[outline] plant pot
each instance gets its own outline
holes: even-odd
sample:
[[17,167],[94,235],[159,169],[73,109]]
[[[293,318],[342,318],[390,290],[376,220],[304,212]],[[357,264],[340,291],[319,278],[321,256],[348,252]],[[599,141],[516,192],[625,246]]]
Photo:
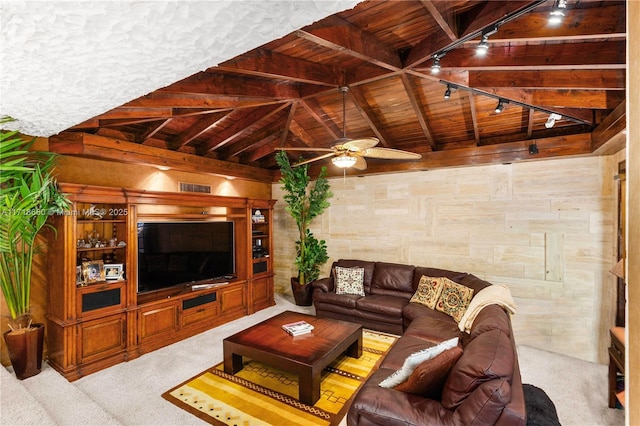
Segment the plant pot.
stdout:
[[300,285],[297,277],[291,277],[291,287],[294,298],[296,305],[301,306],[312,306],[312,294],[313,288],[310,282],[304,285]]
[[17,378],[21,380],[31,377],[40,373],[42,364],[44,335],[44,325],[39,323],[37,324],[32,324],[30,328],[24,328],[3,333],[10,359]]

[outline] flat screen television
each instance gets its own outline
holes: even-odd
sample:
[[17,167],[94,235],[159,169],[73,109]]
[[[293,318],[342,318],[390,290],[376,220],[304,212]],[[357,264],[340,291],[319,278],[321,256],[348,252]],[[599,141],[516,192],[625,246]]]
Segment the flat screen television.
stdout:
[[142,293],[204,280],[227,278],[235,274],[234,222],[229,221],[222,222],[141,222],[137,223],[138,245],[138,293]]

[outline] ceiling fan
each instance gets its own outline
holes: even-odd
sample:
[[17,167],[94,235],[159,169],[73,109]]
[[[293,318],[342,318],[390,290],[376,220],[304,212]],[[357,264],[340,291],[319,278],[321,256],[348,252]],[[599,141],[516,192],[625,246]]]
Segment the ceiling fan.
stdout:
[[345,100],[349,87],[341,87],[342,96],[343,128],[343,134],[342,138],[336,140],[335,144],[330,148],[296,147],[283,147],[278,149],[289,151],[299,151],[328,152],[313,158],[296,163],[293,167],[332,157],[332,163],[338,167],[345,169],[351,167],[358,170],[364,170],[368,167],[364,157],[379,159],[408,160],[413,160],[420,159],[422,156],[416,153],[388,148],[376,148],[375,146],[379,143],[379,139],[372,137],[352,139],[346,137],[346,115]]

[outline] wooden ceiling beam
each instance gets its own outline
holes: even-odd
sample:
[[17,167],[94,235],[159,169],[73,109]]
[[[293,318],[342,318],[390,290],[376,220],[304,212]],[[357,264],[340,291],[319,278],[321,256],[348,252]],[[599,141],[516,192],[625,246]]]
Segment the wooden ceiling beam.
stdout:
[[570,89],[591,90],[595,89],[608,90],[625,90],[625,70],[576,70],[571,72],[550,70],[543,73],[534,71],[469,71],[469,87],[480,89],[502,87],[532,89]]
[[348,93],[349,97],[374,133],[379,140],[382,146],[389,148],[393,148],[389,137],[383,129],[383,126],[377,118],[374,112],[363,93],[361,87],[351,87]]
[[324,114],[315,99],[306,99],[302,101],[301,100],[301,104],[306,111],[310,114],[313,119],[321,125],[334,140],[339,139],[342,135],[342,129],[340,129],[333,123],[329,125],[322,119],[321,115],[325,115]]
[[620,91],[565,89],[549,89],[537,90],[533,89],[489,88],[484,88],[486,92],[505,98],[536,106],[546,106],[551,109],[555,108],[594,109],[612,109],[625,99],[625,91]]
[[273,182],[273,171],[250,166],[223,161],[185,153],[167,150],[100,136],[74,132],[64,132],[49,138],[49,150],[65,155],[72,155],[89,158],[139,165],[168,168],[175,170],[190,172],[196,170],[200,173],[206,174],[230,176],[262,182]]
[[156,115],[160,117],[167,117],[172,116],[174,110],[184,108],[201,108],[216,111],[224,109],[251,108],[273,104],[281,103],[283,101],[268,97],[253,97],[224,95],[220,95],[185,93],[176,92],[172,93],[166,91],[164,92],[156,92],[139,98],[129,102],[122,107],[116,108],[144,109],[158,109],[169,108],[167,115],[158,112]]
[[191,93],[210,95],[214,95],[233,96],[247,98],[270,98],[274,100],[286,100],[300,97],[298,85],[290,83],[277,82],[267,79],[253,78],[249,78],[242,76],[206,71],[193,75],[159,90],[159,92],[168,92]]
[[447,2],[427,0],[420,0],[431,16],[437,23],[445,34],[453,41],[458,38],[457,31],[457,23]]
[[176,150],[196,139],[214,128],[231,115],[231,112],[225,112],[221,113],[215,113],[201,118],[184,132],[179,134],[178,136],[168,143],[168,149],[172,150]]
[[402,64],[399,55],[375,37],[336,15],[333,15],[294,33],[299,37],[329,49],[343,53],[392,71],[396,71],[402,68]]
[[[592,150],[597,151],[598,150],[612,139],[622,133],[627,128],[626,102],[622,101],[596,128],[592,133]],[[622,139],[626,139],[623,136]]]
[[427,142],[433,151],[437,150],[437,146],[433,137],[433,133],[422,110],[416,94],[416,88],[409,75],[403,74],[400,77],[412,108],[418,120]]
[[283,131],[281,124],[278,122],[271,122],[259,129],[255,130],[248,136],[243,138],[239,138],[218,150],[218,158],[220,159],[227,160],[233,157],[236,157],[251,149],[256,148],[265,140],[273,138],[274,136],[280,138]]
[[152,138],[167,125],[170,124],[173,119],[169,118],[158,122],[154,123],[147,127],[147,129],[140,133],[136,135],[136,142],[144,144],[148,140]]
[[[441,61],[441,71],[461,69],[472,71],[531,71],[593,69],[601,70],[610,69],[626,69],[626,41],[614,40],[612,41],[601,41],[578,44],[572,43],[533,45],[492,46],[489,50],[490,54],[483,56],[477,56],[475,49],[455,49],[449,52]],[[430,72],[430,68],[417,68],[418,71]]]
[[622,39],[626,38],[626,7],[624,1],[609,1],[601,7],[587,8],[574,8],[570,1],[563,24],[550,29],[548,22],[549,10],[535,10],[515,20],[500,26],[499,31],[490,37],[490,42],[508,42],[549,41],[558,40],[562,41],[575,40],[598,39],[605,38],[609,39],[616,38]]
[[258,48],[248,53],[228,61],[208,70],[210,72],[222,71],[235,72],[265,78],[285,80],[318,85],[337,87],[340,83],[343,74],[337,69],[320,63],[311,62],[285,55],[262,48]]
[[[311,147],[313,144],[313,138],[299,125],[295,119],[290,122],[289,130],[296,138],[300,140],[305,147]],[[286,140],[281,147],[287,147]]]
[[263,123],[282,110],[289,106],[289,102],[278,105],[273,105],[257,108],[251,111],[235,111],[228,118],[230,125],[210,137],[208,141],[201,144],[196,148],[199,155],[204,155],[212,151],[217,150],[236,139],[250,133],[261,127]]

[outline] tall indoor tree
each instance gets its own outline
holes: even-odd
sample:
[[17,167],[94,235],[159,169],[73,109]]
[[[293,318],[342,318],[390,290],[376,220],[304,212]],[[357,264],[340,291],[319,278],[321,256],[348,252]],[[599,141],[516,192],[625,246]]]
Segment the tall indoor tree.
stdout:
[[297,281],[299,286],[305,286],[318,278],[320,271],[320,266],[328,260],[327,248],[325,240],[318,240],[309,229],[310,225],[314,218],[321,214],[330,204],[327,200],[333,196],[330,190],[330,185],[327,178],[327,167],[322,167],[318,177],[312,182],[308,172],[308,164],[293,167],[290,163],[288,156],[283,150],[276,154],[276,161],[280,168],[281,174],[280,184],[285,192],[284,199],[287,205],[286,209],[295,221],[299,234],[298,241],[296,241],[296,255],[295,264],[298,271]]
[[[48,220],[51,215],[61,213],[69,208],[70,203],[64,194],[60,192],[53,173],[56,157],[53,153],[35,152],[30,150],[35,139],[29,141],[22,138],[13,130],[12,132],[0,132],[0,244],[0,285],[9,313],[10,332],[4,333],[16,375],[20,377],[9,342],[19,339],[33,329],[30,317],[30,305],[32,268],[34,256],[41,252],[43,247],[37,239],[39,233],[45,226],[54,229]],[[12,120],[7,117],[2,117],[0,125]],[[29,344],[25,344],[18,352],[22,353]],[[41,352],[43,344],[38,343]]]

